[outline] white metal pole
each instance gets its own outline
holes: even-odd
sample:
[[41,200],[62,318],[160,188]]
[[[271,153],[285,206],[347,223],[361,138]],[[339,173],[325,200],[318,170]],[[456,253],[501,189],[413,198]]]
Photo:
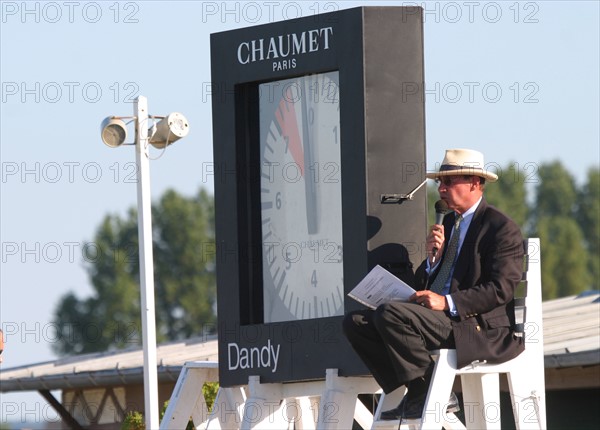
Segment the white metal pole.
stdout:
[[157,361],[156,354],[156,335],[153,256],[152,239],[151,202],[148,141],[148,107],[147,98],[139,95],[134,104],[134,115],[136,119],[136,160],[138,169],[137,182],[138,216],[138,233],[140,266],[141,308],[144,366],[144,405],[146,430],[159,429]]

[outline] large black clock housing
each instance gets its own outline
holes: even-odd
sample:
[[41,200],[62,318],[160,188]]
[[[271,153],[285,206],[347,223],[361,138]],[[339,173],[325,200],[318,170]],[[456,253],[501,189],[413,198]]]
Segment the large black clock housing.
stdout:
[[411,282],[412,264],[421,262],[426,228],[426,200],[424,190],[403,205],[382,205],[380,195],[386,193],[407,193],[425,179],[425,125],[424,121],[422,9],[417,7],[363,7],[213,34],[211,38],[212,83],[220,382],[223,387],[246,384],[250,375],[259,375],[262,382],[286,382],[324,378],[326,368],[337,368],[343,377],[368,373],[349,345],[340,329],[344,312],[361,307],[345,295],[378,263]]

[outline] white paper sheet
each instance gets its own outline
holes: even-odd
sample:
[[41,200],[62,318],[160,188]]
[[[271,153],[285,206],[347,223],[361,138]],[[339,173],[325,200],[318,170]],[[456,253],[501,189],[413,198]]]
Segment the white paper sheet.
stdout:
[[348,295],[348,296],[370,308],[375,309],[381,304],[393,300],[406,301],[415,291],[414,289],[382,267],[377,264],[366,276]]

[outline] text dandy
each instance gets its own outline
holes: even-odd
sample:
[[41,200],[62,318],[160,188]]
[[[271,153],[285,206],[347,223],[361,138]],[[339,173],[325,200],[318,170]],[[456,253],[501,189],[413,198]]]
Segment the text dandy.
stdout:
[[272,373],[276,373],[280,349],[280,343],[275,347],[271,344],[271,340],[269,339],[264,347],[252,347],[248,348],[244,347],[240,347],[237,343],[228,343],[228,366],[229,370],[263,368],[271,368]]
[[300,54],[316,52],[320,50],[326,50],[330,48],[330,36],[333,35],[333,27],[322,28],[307,30],[300,33],[294,33],[269,37],[268,39],[262,38],[240,43],[237,50],[237,59],[240,64],[247,64],[259,61],[269,60],[273,61],[273,70],[282,70],[296,68],[296,58],[290,58]]

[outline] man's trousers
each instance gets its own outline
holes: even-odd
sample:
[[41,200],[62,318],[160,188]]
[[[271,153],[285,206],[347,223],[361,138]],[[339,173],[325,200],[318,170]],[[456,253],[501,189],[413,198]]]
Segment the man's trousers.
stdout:
[[353,347],[370,371],[385,393],[389,393],[399,387],[430,372],[433,364],[429,351],[444,348],[455,348],[450,317],[443,311],[435,311],[414,303],[393,301],[379,306],[376,310],[361,310],[348,313],[345,317],[343,324],[345,334]]

